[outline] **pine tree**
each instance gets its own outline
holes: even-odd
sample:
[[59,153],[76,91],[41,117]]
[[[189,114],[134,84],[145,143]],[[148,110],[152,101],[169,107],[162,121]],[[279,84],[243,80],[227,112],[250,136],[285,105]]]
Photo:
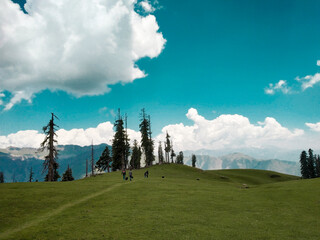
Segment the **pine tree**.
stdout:
[[[59,177],[60,179],[61,177],[58,172],[57,170],[59,166],[58,163],[55,162],[53,165],[53,177],[52,181],[58,181]],[[48,173],[45,177],[45,181],[48,181],[49,177],[49,175]]]
[[4,174],[1,170],[0,175],[0,183],[4,183]]
[[180,151],[176,159],[176,163],[179,164],[184,164],[183,160],[184,158],[183,153],[184,152]]
[[105,171],[107,169],[108,172],[110,172],[110,165],[111,161],[110,152],[108,147],[107,145],[99,159],[96,163],[96,165],[95,167],[100,171]]
[[195,167],[196,161],[196,157],[193,153],[192,155],[192,167]]
[[62,181],[73,181],[74,179],[74,177],[72,175],[72,170],[69,166],[68,164],[68,167],[66,171],[64,173],[62,179]]
[[125,163],[125,156],[127,149],[126,140],[126,136],[123,124],[125,124],[124,123],[120,114],[120,108],[118,111],[118,115],[114,125],[115,131],[114,140],[113,138],[112,147],[112,171],[121,170],[121,169],[125,169],[126,164]]
[[125,114],[124,125],[125,123],[125,167],[127,170],[128,163],[128,159],[130,155],[130,145],[127,130],[127,114]]
[[55,145],[54,144],[58,142],[55,138],[56,134],[56,127],[58,127],[54,122],[54,118],[55,118],[59,119],[52,113],[51,119],[47,125],[43,127],[43,130],[46,136],[44,140],[41,144],[39,151],[42,151],[47,150],[49,155],[45,156],[45,160],[43,164],[43,173],[47,170],[48,170],[47,177],[47,181],[56,181],[57,178],[59,174],[58,174],[57,170],[59,166],[57,162],[57,158],[58,152]]
[[147,116],[144,109],[141,110],[141,114],[140,121],[141,121],[139,126],[141,134],[141,146],[145,154],[146,162],[146,166],[151,166],[155,158],[153,151],[154,151],[154,143],[152,139],[151,124],[150,116]]
[[172,149],[170,140],[170,136],[167,131],[166,135],[165,150],[165,159],[168,164],[169,162],[170,156],[170,152]]
[[171,146],[171,151],[170,155],[171,159],[171,163],[173,163],[173,159],[176,155],[173,149],[172,144]]
[[320,155],[318,155],[315,162],[315,173],[316,177],[320,177]]
[[159,141],[158,152],[159,165],[160,163],[161,165],[164,161],[164,158],[163,153],[161,141]]
[[29,182],[32,182],[34,173],[32,170],[32,166],[29,173]]
[[137,140],[134,140],[133,145],[131,159],[130,164],[131,168],[135,169],[139,169],[140,168],[141,156],[142,155],[140,146],[138,146],[138,144]]
[[314,159],[313,150],[311,149],[308,150],[309,155],[307,159],[307,164],[308,168],[309,178],[314,178],[315,176],[315,168]]
[[309,175],[307,163],[307,155],[306,151],[302,151],[300,157],[300,169],[302,178],[309,178]]

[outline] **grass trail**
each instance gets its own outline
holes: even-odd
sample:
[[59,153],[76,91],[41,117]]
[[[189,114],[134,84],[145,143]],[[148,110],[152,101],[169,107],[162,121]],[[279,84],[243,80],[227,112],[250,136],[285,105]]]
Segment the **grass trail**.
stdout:
[[14,229],[11,229],[2,233],[0,233],[0,239],[4,239],[13,234],[40,223],[47,220],[52,217],[61,213],[67,209],[82,203],[106,193],[109,192],[118,187],[125,184],[128,184],[128,182],[126,183],[120,183],[113,185],[108,188],[91,194],[84,197],[80,199],[63,205],[54,210],[53,210],[26,223]]

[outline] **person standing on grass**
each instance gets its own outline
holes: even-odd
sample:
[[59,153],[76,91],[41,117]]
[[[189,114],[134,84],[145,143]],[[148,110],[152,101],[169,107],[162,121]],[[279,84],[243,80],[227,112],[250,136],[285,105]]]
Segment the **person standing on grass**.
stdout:
[[132,170],[130,169],[129,173],[130,181],[133,179]]
[[126,180],[126,170],[124,169],[122,170],[123,180]]
[[144,173],[144,177],[147,178],[148,178],[148,170]]

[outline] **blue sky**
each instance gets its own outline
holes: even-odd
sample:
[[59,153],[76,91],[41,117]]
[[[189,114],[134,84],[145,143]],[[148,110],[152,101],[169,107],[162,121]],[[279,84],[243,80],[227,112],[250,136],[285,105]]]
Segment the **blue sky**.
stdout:
[[[51,111],[60,117],[59,126],[65,129],[96,127],[100,123],[107,121],[115,122],[113,113],[119,108],[128,114],[128,128],[138,131],[140,109],[144,107],[151,116],[154,135],[159,134],[165,125],[180,123],[189,126],[193,122],[185,116],[190,108],[195,108],[202,117],[213,120],[222,114],[238,114],[246,117],[254,124],[268,117],[274,118],[282,125],[290,129],[308,129],[304,123],[320,123],[320,84],[318,83],[302,91],[300,82],[294,79],[299,76],[313,75],[320,71],[317,61],[320,57],[320,1],[276,0],[267,1],[257,0],[232,1],[218,0],[196,2],[192,1],[181,1],[159,0],[159,3],[153,1],[149,3],[159,8],[151,15],[154,15],[166,42],[161,53],[156,58],[142,57],[135,64],[148,75],[143,78],[137,79],[130,83],[109,85],[111,91],[97,96],[86,96],[78,97],[61,90],[43,90],[34,94],[31,103],[25,100],[15,105],[9,110],[3,112],[4,104],[0,114],[1,124],[0,135],[7,135],[18,131],[31,129],[40,131],[42,126],[48,121]],[[284,79],[291,90],[288,94],[278,91],[271,95],[264,92],[270,83],[275,84]],[[9,102],[9,92],[5,91],[6,96],[2,101]],[[19,3],[23,5],[23,1],[14,1]]]

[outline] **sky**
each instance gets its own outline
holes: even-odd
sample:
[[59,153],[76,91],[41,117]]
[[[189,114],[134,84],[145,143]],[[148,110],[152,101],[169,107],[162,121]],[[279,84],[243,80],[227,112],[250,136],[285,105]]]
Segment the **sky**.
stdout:
[[165,132],[170,133],[178,150],[217,149],[242,147],[249,148],[282,147],[288,149],[320,147],[320,2],[316,0],[242,0],[205,0],[200,2],[160,0],[100,0],[94,1],[28,0],[26,5],[24,0],[1,0],[0,5],[0,148],[9,146],[32,147],[39,145],[43,136],[40,129],[49,121],[51,111],[59,117],[59,144],[89,145],[92,139],[97,143],[110,143],[113,133],[112,126],[118,108],[127,113],[131,139],[138,138],[139,113],[143,107],[151,117],[153,135],[156,142],[163,141]]

